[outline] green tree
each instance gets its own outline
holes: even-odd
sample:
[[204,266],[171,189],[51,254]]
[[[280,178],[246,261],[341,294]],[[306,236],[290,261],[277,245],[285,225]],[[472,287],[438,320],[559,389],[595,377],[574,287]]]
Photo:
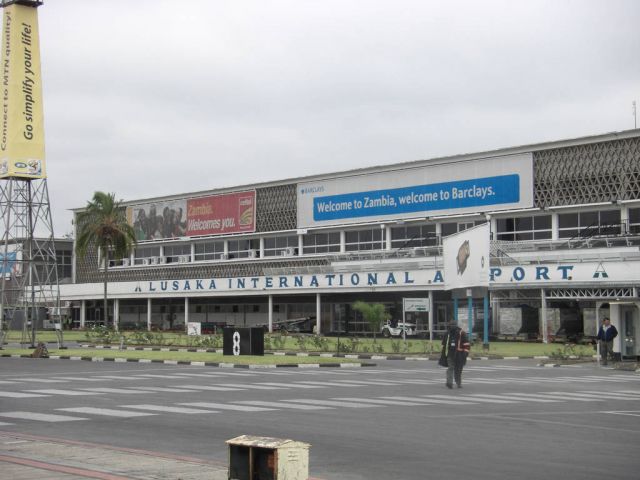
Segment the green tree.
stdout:
[[352,305],[353,309],[361,313],[364,319],[368,322],[370,327],[373,331],[374,339],[374,344],[376,341],[376,334],[380,329],[382,323],[390,318],[390,314],[386,312],[383,304],[377,303],[370,304],[362,301],[357,301]]
[[127,221],[125,210],[120,201],[115,201],[115,194],[97,191],[87,204],[86,209],[77,216],[78,233],[76,243],[76,253],[80,258],[84,258],[91,247],[98,250],[104,273],[104,303],[105,327],[108,323],[107,291],[109,264],[109,258],[118,260],[128,256],[137,242],[133,228]]

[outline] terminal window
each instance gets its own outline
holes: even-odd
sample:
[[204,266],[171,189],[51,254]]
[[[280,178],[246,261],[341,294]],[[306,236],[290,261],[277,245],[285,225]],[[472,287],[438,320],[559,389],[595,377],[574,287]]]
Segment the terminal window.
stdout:
[[384,229],[382,229],[378,226],[369,228],[363,230],[347,231],[345,237],[345,247],[346,251],[356,251],[379,250],[384,249]]
[[586,238],[601,235],[616,235],[621,233],[621,219],[620,210],[599,210],[595,211],[588,211],[560,214],[558,215],[559,229],[559,238]]
[[392,248],[397,249],[423,247],[434,246],[438,246],[438,239],[436,235],[436,226],[433,224],[429,225],[417,225],[394,227],[391,230]]
[[510,241],[543,240],[552,239],[552,219],[551,215],[540,215],[538,216],[512,217],[508,218],[499,218],[496,220],[497,240]]
[[331,232],[329,233],[316,233],[303,235],[303,250],[305,255],[312,254],[316,254],[340,252],[340,232]]

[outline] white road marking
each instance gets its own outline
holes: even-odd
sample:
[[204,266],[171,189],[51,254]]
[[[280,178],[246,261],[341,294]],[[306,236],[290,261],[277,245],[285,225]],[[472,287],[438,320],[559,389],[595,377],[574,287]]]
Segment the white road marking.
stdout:
[[207,402],[194,402],[190,403],[180,403],[180,405],[214,409],[227,410],[239,411],[250,412],[273,411],[273,408],[268,408],[252,406],[232,405],[219,403]]
[[25,377],[20,381],[26,382],[47,383],[65,383],[65,381],[63,380],[48,379],[38,378],[29,377]]
[[372,386],[396,386],[404,384],[404,382],[389,382],[381,380],[360,381],[356,380],[335,380],[338,382],[367,385]]
[[123,405],[119,407],[124,408],[144,410],[165,412],[174,413],[195,414],[199,414],[220,413],[213,410],[207,410],[190,408],[182,407],[176,407],[156,405],[144,404],[138,405]]
[[604,413],[616,415],[640,417],[640,411],[605,411]]
[[180,393],[191,393],[196,392],[199,390],[189,389],[176,388],[162,387],[130,387],[133,389],[145,391],[156,392]]
[[352,384],[346,383],[331,382],[313,381],[300,381],[294,383],[302,384],[306,384],[324,386],[330,386],[351,387],[362,387],[363,385]]
[[381,398],[389,399],[393,399],[404,400],[415,402],[422,402],[432,404],[460,405],[472,405],[478,403],[471,400],[466,401],[458,400],[448,400],[436,398],[431,398],[427,399],[423,398],[406,396],[386,396]]
[[243,388],[236,388],[217,386],[195,385],[181,385],[175,387],[178,388],[196,389],[202,391],[202,390],[213,391],[240,391],[245,389]]
[[100,375],[102,376],[94,377],[99,379],[118,380],[135,381],[144,380],[145,378],[141,376],[129,376],[109,375]]
[[74,407],[72,408],[61,408],[56,410],[69,412],[99,415],[115,417],[128,418],[138,417],[145,416],[152,416],[157,414],[152,413],[134,412],[135,411],[117,410],[104,408],[90,407]]
[[285,402],[265,401],[239,401],[234,403],[246,405],[250,405],[266,407],[283,408],[303,410],[316,410],[331,409],[331,407],[310,405],[306,405],[294,404]]
[[50,395],[30,393],[10,392],[6,392],[0,391],[0,397],[13,398],[28,398],[45,397]]
[[510,400],[535,402],[542,403],[558,403],[558,400],[537,398],[535,397],[525,398],[510,394],[499,394],[495,395],[485,394],[474,394],[470,396],[476,397],[480,397],[489,398]]
[[599,394],[589,394],[573,392],[559,392],[550,392],[549,393],[558,395],[562,395],[571,398],[576,398],[591,399],[594,401],[607,401],[608,399]]
[[414,402],[402,400],[381,399],[368,399],[352,397],[339,397],[337,398],[333,398],[333,400],[344,401],[348,401],[368,403],[378,404],[382,405],[405,406],[424,406],[430,404],[426,402]]
[[593,399],[577,398],[567,398],[566,396],[562,395],[555,394],[551,394],[547,392],[543,392],[539,393],[509,393],[509,395],[517,397],[534,398],[550,399],[564,402],[572,400],[588,402],[593,401]]
[[119,388],[97,387],[93,388],[84,388],[81,390],[85,391],[103,393],[129,394],[141,394],[148,393],[140,390],[130,389]]
[[580,393],[594,394],[614,399],[627,400],[640,400],[640,394],[632,394],[620,392],[616,392],[610,391],[612,392],[588,391],[580,391]]
[[301,403],[306,404],[325,406],[336,407],[359,408],[374,408],[382,406],[378,405],[367,404],[359,402],[351,402],[353,403],[330,400],[303,399],[302,399],[288,399],[287,402]]
[[228,386],[234,388],[248,389],[263,390],[279,390],[283,389],[282,387],[268,386],[263,385],[247,384],[240,384],[226,383],[223,385]]
[[74,421],[87,420],[86,418],[74,417],[64,415],[50,414],[45,414],[32,412],[18,411],[12,412],[0,412],[0,417],[4,417],[11,418],[38,421],[55,423],[56,422],[61,422]]
[[505,400],[490,399],[486,398],[480,398],[470,395],[460,396],[438,395],[422,395],[420,396],[429,399],[440,399],[454,401],[463,401],[467,400],[473,402],[487,403],[504,404],[509,404],[518,403],[517,401]]
[[44,394],[51,395],[58,395],[75,396],[98,395],[102,392],[90,392],[74,390],[50,389],[41,389],[39,390],[27,390],[28,392]]
[[289,384],[288,383],[266,382],[262,382],[255,384],[258,385],[263,385],[280,387],[287,388],[311,389],[313,389],[324,388],[319,386],[313,385],[302,385],[293,383]]
[[95,378],[77,377],[71,377],[55,376],[57,377],[53,377],[53,378],[62,380],[67,381],[71,380],[72,381],[94,382],[102,382],[103,380]]

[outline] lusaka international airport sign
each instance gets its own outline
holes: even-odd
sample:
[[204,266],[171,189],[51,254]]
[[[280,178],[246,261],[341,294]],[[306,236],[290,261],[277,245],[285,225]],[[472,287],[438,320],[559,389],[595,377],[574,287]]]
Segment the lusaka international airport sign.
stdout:
[[[115,298],[134,298],[160,296],[204,296],[273,293],[298,293],[318,292],[444,289],[445,279],[442,269],[335,273],[216,278],[174,279],[111,283],[108,287],[109,296]],[[569,284],[620,284],[637,283],[640,279],[640,262],[590,262],[586,263],[567,263],[489,267],[489,287],[507,287],[511,286],[543,288],[547,286],[565,286]],[[60,285],[61,295],[64,299],[100,298],[103,291],[103,283]]]

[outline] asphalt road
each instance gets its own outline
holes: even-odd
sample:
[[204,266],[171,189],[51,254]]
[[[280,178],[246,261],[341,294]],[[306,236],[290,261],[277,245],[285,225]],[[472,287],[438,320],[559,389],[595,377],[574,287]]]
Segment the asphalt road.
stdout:
[[640,458],[636,450],[640,437],[640,375],[600,368],[590,364],[557,368],[539,368],[534,360],[469,362],[464,372],[464,389],[445,389],[444,371],[433,362],[385,361],[367,368],[277,369],[245,370],[166,365],[0,358],[0,431],[31,434],[198,457],[221,462],[228,461],[225,440],[244,434],[289,438],[310,443],[311,475],[316,478],[345,480],[434,479],[627,479],[640,477]]

